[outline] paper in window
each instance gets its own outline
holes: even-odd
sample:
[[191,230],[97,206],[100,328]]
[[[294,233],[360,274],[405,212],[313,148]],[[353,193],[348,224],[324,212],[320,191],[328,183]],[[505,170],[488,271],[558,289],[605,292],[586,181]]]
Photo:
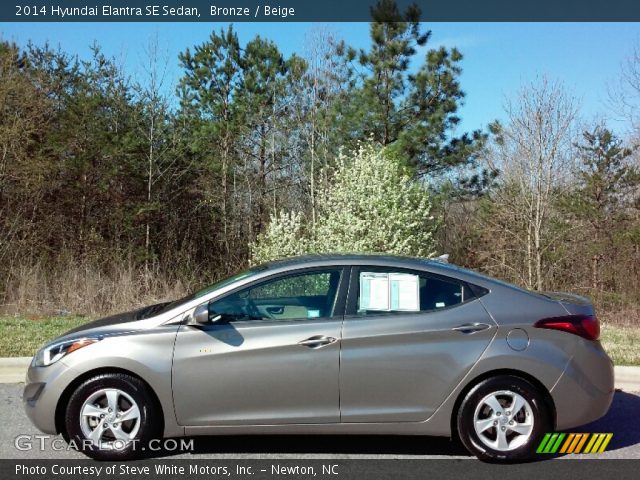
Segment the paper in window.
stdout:
[[389,297],[389,275],[386,273],[362,272],[360,275],[360,302],[359,309],[373,311],[389,311],[390,304]]
[[410,274],[400,273],[389,273],[390,297],[390,310],[396,311],[420,311],[419,294],[419,276]]

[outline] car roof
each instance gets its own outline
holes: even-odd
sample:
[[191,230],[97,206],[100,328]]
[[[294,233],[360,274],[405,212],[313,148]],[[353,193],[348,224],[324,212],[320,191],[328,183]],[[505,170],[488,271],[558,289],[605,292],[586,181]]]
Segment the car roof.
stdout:
[[330,263],[343,264],[347,263],[354,264],[365,264],[373,262],[418,264],[416,263],[436,263],[426,259],[415,257],[384,254],[313,254],[286,258],[266,263],[264,266],[270,269],[292,266],[296,266],[307,263],[314,263],[332,264]]
[[370,265],[391,266],[411,268],[421,268],[430,267],[429,269],[440,270],[444,272],[448,271],[452,273],[465,274],[475,274],[475,272],[468,270],[440,261],[417,257],[385,254],[373,254],[360,253],[358,254],[316,254],[285,258],[267,263],[260,267],[267,270],[283,270],[294,267],[303,267],[308,264],[309,266],[326,265]]
[[366,253],[359,253],[355,254],[316,254],[285,258],[264,264],[259,267],[266,275],[270,271],[277,270],[284,271],[288,269],[299,267],[304,268],[305,264],[309,267],[331,265],[371,265],[412,268],[430,271],[487,287],[495,286],[497,284],[507,287],[522,290],[515,286],[488,276],[481,273],[442,261],[416,257],[386,254]]

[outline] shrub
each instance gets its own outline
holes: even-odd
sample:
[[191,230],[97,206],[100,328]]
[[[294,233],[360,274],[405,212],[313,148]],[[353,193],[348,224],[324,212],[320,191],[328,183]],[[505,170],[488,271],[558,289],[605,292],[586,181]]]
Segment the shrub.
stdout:
[[385,149],[376,148],[370,145],[364,145],[349,155],[341,155],[330,186],[318,195],[317,218],[315,225],[305,221],[304,216],[298,212],[282,212],[272,217],[266,230],[252,246],[252,264],[305,253],[361,253],[372,252],[427,257],[433,256],[435,252],[434,234],[439,222],[432,216],[432,203],[430,193],[411,173],[398,156]]

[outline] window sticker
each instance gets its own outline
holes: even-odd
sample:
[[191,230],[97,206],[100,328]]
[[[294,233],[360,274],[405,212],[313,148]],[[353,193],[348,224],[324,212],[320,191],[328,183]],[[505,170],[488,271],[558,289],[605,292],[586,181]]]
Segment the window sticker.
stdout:
[[387,273],[363,272],[360,275],[360,310],[381,311],[389,311],[390,304],[389,293],[389,277]]
[[410,274],[399,273],[360,272],[360,300],[359,309],[367,311],[420,311],[419,294],[419,276]]
[[420,311],[419,294],[419,276],[410,274],[398,273],[389,273],[390,293],[390,309],[400,311]]
[[310,318],[316,318],[320,317],[320,310],[307,310],[307,317]]

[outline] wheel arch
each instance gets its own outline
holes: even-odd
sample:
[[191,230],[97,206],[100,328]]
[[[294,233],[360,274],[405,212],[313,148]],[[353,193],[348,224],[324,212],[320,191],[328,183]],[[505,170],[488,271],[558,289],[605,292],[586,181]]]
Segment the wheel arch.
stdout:
[[164,432],[164,410],[157,394],[148,382],[138,374],[126,369],[115,367],[103,367],[90,370],[83,373],[74,379],[63,391],[56,405],[55,416],[55,424],[56,432],[61,433],[66,439],[65,418],[66,408],[73,393],[82,383],[91,378],[99,375],[110,374],[125,374],[136,378],[142,382],[148,390],[156,406],[159,410],[162,423],[160,431]]
[[472,389],[481,382],[487,379],[495,377],[508,375],[515,376],[527,381],[536,387],[543,395],[544,400],[551,417],[553,429],[555,429],[557,423],[556,418],[556,408],[552,397],[548,389],[536,378],[532,375],[520,370],[508,369],[495,369],[483,373],[468,382],[458,395],[453,407],[450,420],[451,436],[458,437],[457,422],[457,418],[462,402],[471,389]]

